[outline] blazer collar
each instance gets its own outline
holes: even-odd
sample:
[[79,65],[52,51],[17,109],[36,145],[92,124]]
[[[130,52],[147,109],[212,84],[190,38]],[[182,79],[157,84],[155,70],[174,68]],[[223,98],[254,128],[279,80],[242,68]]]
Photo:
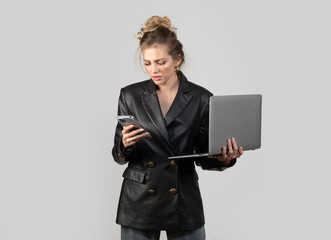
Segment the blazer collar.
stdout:
[[166,142],[168,147],[173,151],[171,144],[169,140],[168,134],[162,114],[157,96],[154,82],[150,79],[151,80],[146,81],[144,86],[144,90],[141,94],[141,101],[144,109],[149,118],[155,127],[162,137],[162,139]]
[[165,118],[163,118],[158,99],[154,82],[151,79],[145,82],[144,91],[141,95],[141,98],[144,109],[153,124],[159,132],[165,141],[167,142],[168,146],[172,148],[171,145],[166,127],[170,125],[170,124],[183,110],[189,102],[193,95],[191,95],[187,79],[181,71],[179,71],[178,76],[180,80],[179,88],[176,96]]
[[188,81],[184,74],[180,71],[179,70],[178,75],[178,76],[180,80],[179,88],[176,96],[168,112],[165,117],[165,122],[166,126],[170,125],[173,120],[182,112],[191,99],[193,95],[191,94],[190,93],[190,89],[188,83]]

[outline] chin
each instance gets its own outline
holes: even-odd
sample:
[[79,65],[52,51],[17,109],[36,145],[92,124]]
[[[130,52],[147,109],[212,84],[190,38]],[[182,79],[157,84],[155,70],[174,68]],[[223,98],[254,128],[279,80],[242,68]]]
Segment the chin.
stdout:
[[155,85],[162,85],[164,83],[161,81],[153,81]]

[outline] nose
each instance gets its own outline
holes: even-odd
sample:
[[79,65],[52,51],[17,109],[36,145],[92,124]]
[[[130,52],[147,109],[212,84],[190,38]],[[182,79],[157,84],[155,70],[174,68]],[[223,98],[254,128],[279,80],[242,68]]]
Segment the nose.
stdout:
[[157,73],[158,71],[158,67],[156,63],[152,63],[151,66],[152,73]]

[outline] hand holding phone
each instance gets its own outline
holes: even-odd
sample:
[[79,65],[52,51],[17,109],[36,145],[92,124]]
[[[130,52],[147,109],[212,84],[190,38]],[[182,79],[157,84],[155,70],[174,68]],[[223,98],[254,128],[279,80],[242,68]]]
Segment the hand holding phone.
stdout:
[[130,115],[125,115],[123,116],[118,116],[117,118],[119,122],[123,127],[122,134],[122,141],[125,148],[129,147],[133,145],[137,142],[146,137],[151,138],[151,135],[143,129],[140,123],[136,120],[134,116]]

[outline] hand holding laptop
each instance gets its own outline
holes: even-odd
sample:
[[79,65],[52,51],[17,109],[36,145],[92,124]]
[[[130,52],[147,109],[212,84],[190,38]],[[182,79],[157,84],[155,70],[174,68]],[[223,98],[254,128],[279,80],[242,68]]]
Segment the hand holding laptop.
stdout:
[[[195,153],[187,155],[173,156],[169,156],[168,159],[179,159],[197,157],[207,157],[216,158],[225,164],[230,162],[232,159],[240,157],[243,153],[243,147],[245,151],[259,149],[261,146],[261,118],[262,94],[248,94],[246,95],[235,95],[213,96],[210,98],[209,125],[209,130],[208,153]],[[221,146],[227,141],[227,149]]]
[[227,140],[227,149],[226,147],[222,147],[222,151],[220,155],[216,155],[208,156],[208,158],[216,158],[225,165],[229,164],[231,161],[232,160],[236,158],[239,158],[244,152],[243,148],[241,146],[238,148],[237,144],[234,138],[232,136],[232,138]]

